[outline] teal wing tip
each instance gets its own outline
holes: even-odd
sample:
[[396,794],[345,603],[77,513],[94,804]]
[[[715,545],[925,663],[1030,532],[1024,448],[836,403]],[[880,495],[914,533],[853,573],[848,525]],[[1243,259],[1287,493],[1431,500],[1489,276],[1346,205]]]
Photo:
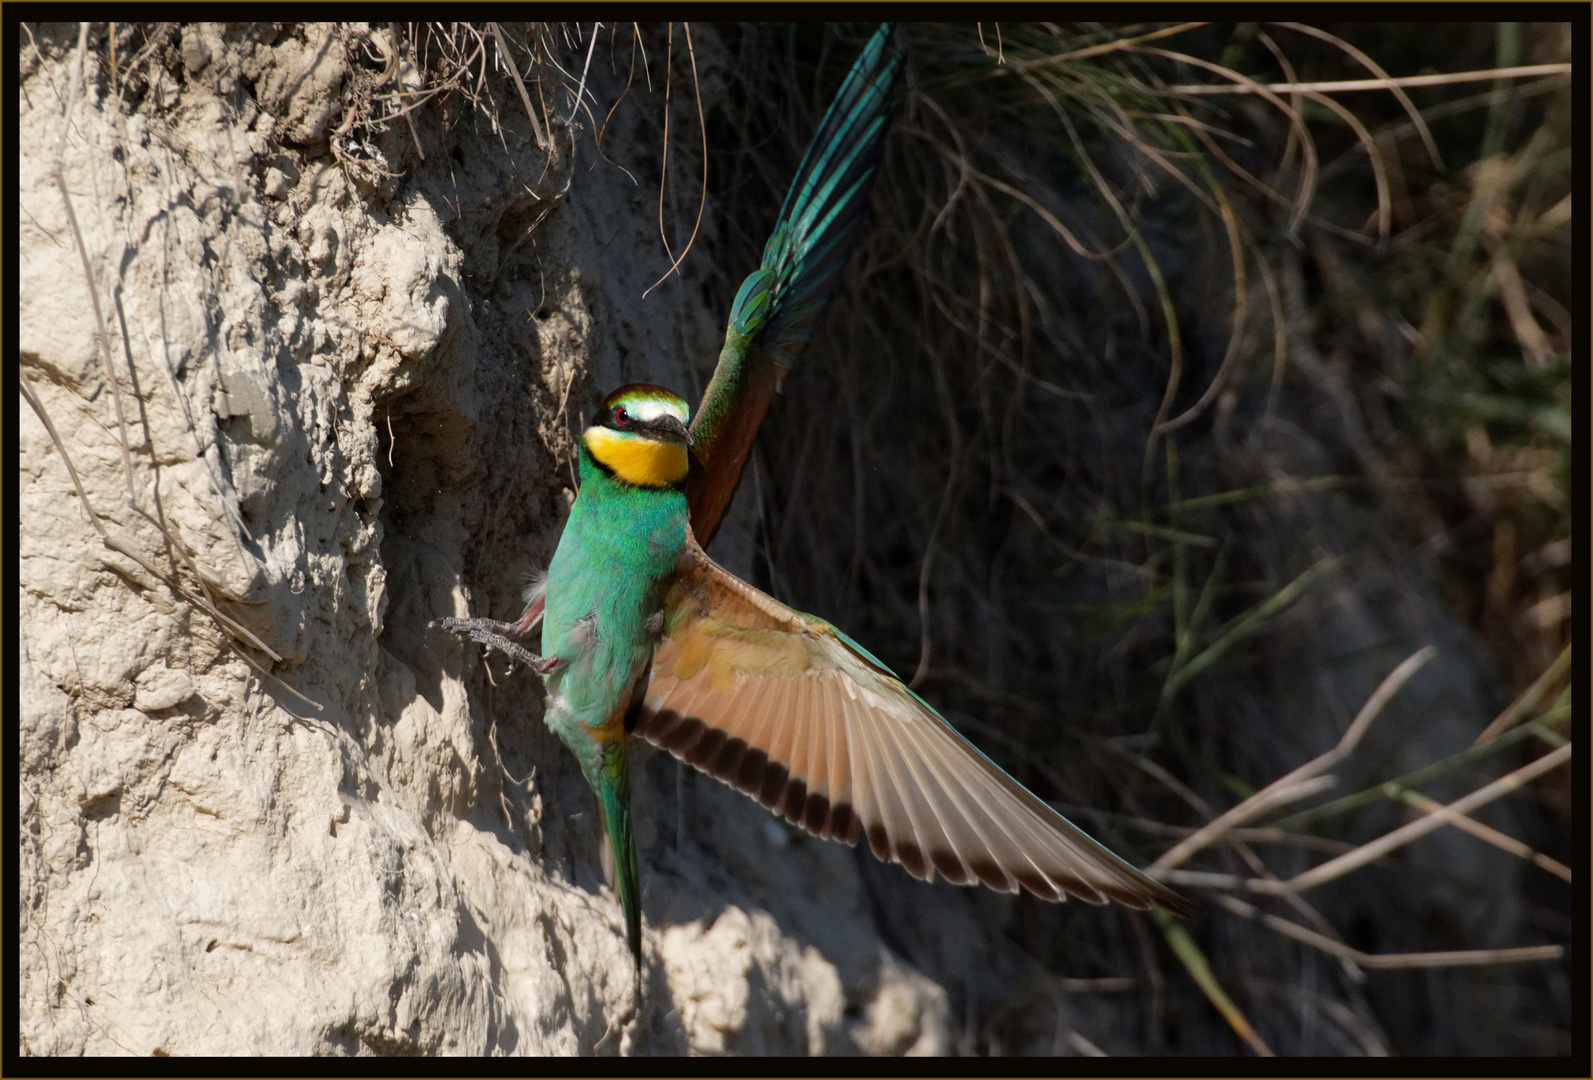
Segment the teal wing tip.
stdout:
[[[862,144],[855,149],[874,148],[883,143],[885,124],[873,127],[874,120],[889,115],[893,108],[892,93],[905,65],[906,50],[885,51],[894,25],[886,22],[878,29],[852,67],[823,118],[804,155],[782,205],[779,222],[800,219],[802,203],[811,202],[815,183],[819,183],[818,201],[831,192],[850,165],[858,164],[855,153],[839,152],[851,143]],[[774,235],[782,233],[778,225]]]
[[[756,347],[783,348],[784,363],[807,342],[818,313],[823,309],[858,236],[895,108],[893,93],[905,67],[906,50],[891,47],[894,23],[881,24],[854,63],[807,147],[764,251],[761,273],[769,276],[765,287],[749,290],[750,277],[732,310],[731,327],[744,334],[757,333]],[[758,302],[744,310],[742,300]]]

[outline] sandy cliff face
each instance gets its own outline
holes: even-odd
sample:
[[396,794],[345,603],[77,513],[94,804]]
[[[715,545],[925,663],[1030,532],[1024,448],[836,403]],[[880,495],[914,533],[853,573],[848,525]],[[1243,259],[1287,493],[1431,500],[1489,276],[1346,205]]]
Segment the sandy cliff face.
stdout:
[[[374,135],[352,113],[392,53],[391,30],[348,26],[107,28],[97,23],[80,54],[77,26],[38,26],[22,39],[19,331],[23,372],[61,447],[32,408],[20,408],[21,1051],[31,1054],[809,1052],[945,1052],[952,1037],[946,991],[884,948],[851,851],[798,837],[731,792],[649,757],[637,793],[646,886],[646,971],[634,983],[614,898],[602,887],[589,794],[540,719],[539,689],[525,672],[486,678],[477,655],[425,630],[430,618],[469,611],[510,618],[525,577],[550,556],[566,508],[574,425],[604,387],[640,377],[696,391],[687,361],[711,362],[722,314],[676,278],[640,297],[669,267],[656,236],[656,193],[593,154],[587,118],[553,110],[544,149],[502,70],[487,71],[495,114],[446,99]],[[604,147],[642,177],[652,133],[619,112]],[[933,891],[924,918],[967,919],[968,910]],[[88,257],[86,276],[54,169],[57,159]],[[78,497],[63,448],[99,525]]]

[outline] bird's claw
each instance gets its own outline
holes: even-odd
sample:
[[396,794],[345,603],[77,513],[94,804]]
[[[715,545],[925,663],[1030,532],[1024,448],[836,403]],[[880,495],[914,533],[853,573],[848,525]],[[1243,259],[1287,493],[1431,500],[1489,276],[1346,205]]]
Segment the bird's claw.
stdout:
[[543,675],[550,675],[562,668],[566,662],[561,658],[540,656],[529,651],[506,637],[506,633],[514,632],[516,625],[483,618],[467,619],[449,617],[432,621],[429,626],[433,628],[440,628],[457,635],[498,650]]

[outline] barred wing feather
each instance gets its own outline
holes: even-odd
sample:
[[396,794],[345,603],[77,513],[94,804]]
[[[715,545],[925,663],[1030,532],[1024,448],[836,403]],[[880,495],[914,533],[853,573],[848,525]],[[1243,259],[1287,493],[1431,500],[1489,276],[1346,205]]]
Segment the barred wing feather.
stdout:
[[754,798],[814,834],[852,844],[865,837],[877,858],[900,863],[917,878],[931,881],[937,873],[958,885],[979,882],[1003,892],[1026,888],[1043,899],[1059,901],[1070,895],[1097,905],[1111,898],[1141,910],[1156,904],[1183,915],[1193,909],[1181,897],[1134,869],[1062,817],[989,760],[870,654],[827,623],[795,611],[728,574],[689,540],[665,607],[665,633],[655,654],[633,733]]

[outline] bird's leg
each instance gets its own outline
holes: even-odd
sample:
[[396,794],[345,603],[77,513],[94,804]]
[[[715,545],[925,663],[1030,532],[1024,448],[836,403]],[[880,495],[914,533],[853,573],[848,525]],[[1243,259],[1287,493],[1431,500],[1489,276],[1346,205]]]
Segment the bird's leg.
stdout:
[[513,623],[483,618],[477,618],[465,620],[448,619],[435,621],[432,625],[453,624],[444,626],[457,633],[466,633],[465,625],[499,636],[521,637],[529,633],[541,622],[545,607],[545,593],[537,587],[530,596],[525,610],[520,619]]
[[561,669],[565,663],[563,658],[538,656],[507,638],[506,634],[521,633],[520,624],[511,624],[483,618],[463,619],[450,617],[432,621],[428,626],[443,629],[500,651],[543,675],[549,675]]
[[544,574],[531,588],[527,595],[526,607],[520,619],[512,624],[494,624],[505,627],[499,632],[520,636],[530,632],[543,618],[546,597],[545,592],[546,578]]

